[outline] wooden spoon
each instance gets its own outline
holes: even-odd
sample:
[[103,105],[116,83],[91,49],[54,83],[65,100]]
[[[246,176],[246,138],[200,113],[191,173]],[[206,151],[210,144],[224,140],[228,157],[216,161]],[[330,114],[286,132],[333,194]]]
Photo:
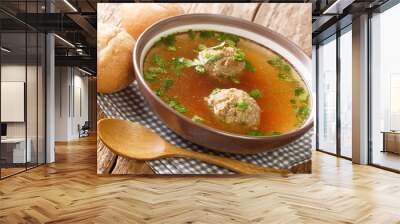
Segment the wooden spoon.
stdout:
[[98,136],[107,147],[115,153],[121,156],[137,160],[147,161],[148,160],[154,160],[169,157],[189,157],[220,166],[231,170],[237,172],[245,174],[276,173],[288,175],[289,170],[283,170],[263,167],[223,157],[196,152],[179,148],[167,142],[151,130],[139,124],[124,120],[114,119],[103,119],[98,122]]

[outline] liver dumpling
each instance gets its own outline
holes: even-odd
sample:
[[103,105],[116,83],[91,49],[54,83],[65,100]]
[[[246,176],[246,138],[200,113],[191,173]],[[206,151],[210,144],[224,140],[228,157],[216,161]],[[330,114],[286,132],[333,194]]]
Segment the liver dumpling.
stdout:
[[245,61],[236,56],[241,54],[241,50],[236,48],[230,47],[224,47],[222,48],[207,48],[199,52],[198,60],[204,64],[204,68],[207,73],[211,76],[223,81],[227,79],[238,79],[243,72],[245,68]]
[[232,125],[240,125],[246,128],[255,130],[258,129],[260,122],[260,116],[261,110],[257,103],[249,94],[242,90],[234,88],[228,89],[216,89],[207,97],[205,99],[209,107],[217,118],[227,124]]

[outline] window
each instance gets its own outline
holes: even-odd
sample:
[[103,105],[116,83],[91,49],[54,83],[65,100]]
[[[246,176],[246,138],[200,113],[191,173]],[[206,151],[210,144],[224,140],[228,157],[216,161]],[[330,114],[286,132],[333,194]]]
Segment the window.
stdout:
[[[0,146],[0,178],[4,178],[11,175],[18,173],[45,163],[45,60],[46,56],[45,51],[45,35],[39,31],[26,25],[22,22],[7,14],[1,12],[0,17],[9,22],[0,24],[0,45],[1,49],[0,66],[0,88],[1,92],[0,103],[0,111],[2,115],[0,121],[2,128],[2,138]],[[44,1],[22,2],[18,2],[18,10],[19,16],[23,16],[27,13],[36,13],[42,10],[41,5],[44,5]],[[12,2],[1,2],[0,7],[10,5],[16,5]]]
[[351,25],[342,31],[340,38],[340,154],[345,157],[352,158],[352,34]]
[[318,100],[318,129],[317,139],[318,143],[317,147],[320,150],[332,153],[336,153],[336,83],[336,38],[335,36],[321,45],[319,45],[318,52]]
[[334,35],[319,44],[317,58],[318,75],[317,106],[317,149],[326,152],[346,158],[352,158],[352,26],[350,25],[339,31],[337,34],[341,36]]
[[374,14],[371,20],[371,54],[371,76],[370,119],[371,123],[370,128],[371,147],[370,152],[370,161],[373,164],[400,171],[400,102],[399,98],[400,94],[400,66],[399,59],[400,46],[398,42],[400,39],[400,32],[396,28],[400,19],[400,6],[399,4],[379,14]]

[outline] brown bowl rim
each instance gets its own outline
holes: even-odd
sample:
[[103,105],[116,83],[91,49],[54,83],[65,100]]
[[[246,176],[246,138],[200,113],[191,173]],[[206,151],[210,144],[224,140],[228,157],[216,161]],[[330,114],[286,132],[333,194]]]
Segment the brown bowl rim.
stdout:
[[[293,48],[300,57],[296,57],[304,64],[310,64],[311,60],[300,47],[295,44],[287,38],[280,34],[268,28],[252,22],[239,18],[220,14],[200,13],[193,13],[191,14],[185,14],[171,17],[158,21],[143,31],[134,44],[133,53],[133,59],[134,71],[136,75],[136,80],[140,80],[147,92],[160,104],[179,118],[184,120],[213,133],[215,132],[223,136],[256,141],[274,139],[285,139],[288,137],[294,136],[299,132],[311,129],[314,124],[314,103],[311,97],[311,108],[310,115],[301,127],[280,135],[256,136],[245,135],[228,132],[211,127],[201,123],[197,123],[173,109],[157,96],[148,85],[144,79],[138,63],[140,63],[140,58],[137,58],[139,54],[138,49],[139,43],[152,38],[144,39],[149,32],[153,32],[160,33],[155,31],[159,28],[164,26],[169,23],[179,20],[185,20],[186,17],[215,18],[222,20],[229,20],[233,23],[242,23],[246,28],[240,27],[239,28],[252,32],[259,31],[267,32],[268,34],[280,39],[288,44],[290,48]],[[304,79],[303,74],[298,73],[300,75],[311,96],[311,94],[312,92],[308,82]],[[171,28],[162,29],[163,32]],[[214,23],[219,25],[221,23]],[[160,116],[156,113],[155,113],[158,117]],[[223,30],[218,32],[224,32]],[[257,43],[263,46],[263,44]],[[239,35],[238,36],[245,38]]]

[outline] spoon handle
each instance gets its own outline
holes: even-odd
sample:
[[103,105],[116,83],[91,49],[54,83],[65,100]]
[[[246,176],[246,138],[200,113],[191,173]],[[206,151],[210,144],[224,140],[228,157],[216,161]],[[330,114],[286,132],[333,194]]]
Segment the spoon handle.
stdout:
[[233,159],[218,156],[202,153],[187,150],[173,146],[170,149],[173,155],[170,154],[170,156],[183,157],[188,157],[196,159],[216,165],[220,166],[239,173],[244,174],[253,174],[272,173],[276,173],[286,175],[289,173],[289,170],[283,169],[278,169],[263,167],[249,163],[243,162]]

